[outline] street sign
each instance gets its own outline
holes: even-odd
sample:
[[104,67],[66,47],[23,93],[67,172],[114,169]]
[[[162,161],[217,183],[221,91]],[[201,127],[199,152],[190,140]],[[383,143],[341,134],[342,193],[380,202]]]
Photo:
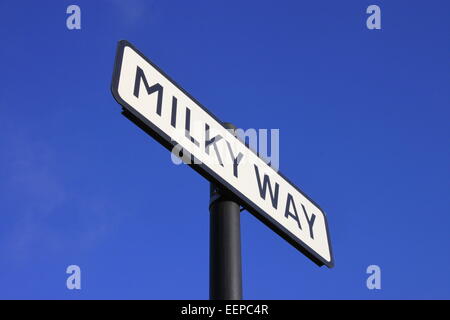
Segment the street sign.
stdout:
[[183,159],[191,161],[190,166],[212,182],[231,192],[242,206],[317,264],[332,267],[334,263],[326,217],[324,211],[286,178],[267,164],[223,126],[221,122],[196,100],[132,45],[126,41],[119,41],[117,50],[112,85],[112,93],[117,102],[122,105],[126,116],[175,154],[183,155]]

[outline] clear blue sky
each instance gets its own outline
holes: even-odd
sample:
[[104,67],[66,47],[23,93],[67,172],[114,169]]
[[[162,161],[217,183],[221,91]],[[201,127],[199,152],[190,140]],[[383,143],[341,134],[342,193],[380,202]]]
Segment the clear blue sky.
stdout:
[[[117,40],[126,39],[135,45],[217,116],[242,128],[280,128],[280,170],[318,203],[328,216],[336,264],[334,269],[319,268],[247,212],[242,213],[242,244],[244,297],[248,299],[341,299],[450,298],[450,221],[449,202],[450,160],[449,1],[187,1],[101,0],[49,1],[2,1],[0,5],[1,71],[0,90],[0,298],[77,298],[208,299],[209,237],[208,182],[188,167],[173,165],[169,152],[123,117],[109,90]],[[373,263],[382,269],[382,290],[372,292],[366,288],[366,268]],[[373,3],[382,7],[382,30],[367,30],[365,9]],[[82,290],[66,290],[66,266],[78,264],[82,271]],[[66,7],[72,3],[81,6],[81,30],[66,29]]]

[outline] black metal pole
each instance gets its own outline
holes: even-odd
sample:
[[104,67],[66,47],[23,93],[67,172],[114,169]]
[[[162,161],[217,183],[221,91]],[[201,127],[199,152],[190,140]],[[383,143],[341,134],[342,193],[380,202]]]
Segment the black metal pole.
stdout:
[[[210,202],[209,206],[210,216],[210,300],[238,300],[242,299],[242,281],[241,258],[240,223],[240,205],[233,200],[233,196],[211,183],[210,188]],[[235,129],[235,127],[227,123],[223,125],[229,129]]]

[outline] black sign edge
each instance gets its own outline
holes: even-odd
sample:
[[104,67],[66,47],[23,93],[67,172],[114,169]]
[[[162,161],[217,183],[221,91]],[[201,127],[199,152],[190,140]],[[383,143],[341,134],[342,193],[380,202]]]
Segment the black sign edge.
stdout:
[[[294,235],[261,209],[249,199],[203,164],[188,164],[197,172],[207,179],[234,193],[239,199],[239,203],[248,211],[272,230],[319,266],[325,265],[329,268],[333,268],[335,264],[329,229],[327,216],[320,206],[287,178],[279,170],[277,173],[320,210],[324,217],[325,226],[327,234],[327,238],[330,255],[330,261],[328,261],[315,252],[312,248]],[[149,121],[141,116],[134,108],[121,98],[118,92],[118,88],[124,48],[129,47],[157,70],[175,86],[192,100],[209,115],[220,124],[223,125],[221,121],[197,100],[155,64],[131,43],[126,40],[120,40],[117,45],[114,68],[111,85],[111,91],[114,98],[124,109],[123,114],[131,121],[170,151],[177,143],[161,130]],[[250,151],[254,151],[249,148]]]

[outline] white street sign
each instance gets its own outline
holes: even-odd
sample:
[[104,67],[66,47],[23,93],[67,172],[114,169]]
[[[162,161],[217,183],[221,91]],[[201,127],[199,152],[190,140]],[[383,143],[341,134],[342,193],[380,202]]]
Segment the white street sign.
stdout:
[[168,149],[176,153],[182,149],[185,158],[187,154],[196,161],[190,166],[213,182],[232,192],[242,206],[319,265],[326,265],[331,268],[334,264],[326,217],[323,211],[301,191],[283,176],[268,165],[228,130],[224,128],[220,121],[132,45],[125,41],[120,41],[117,50],[112,86],[112,93],[117,102],[125,108],[125,114],[143,129],[150,134]]

